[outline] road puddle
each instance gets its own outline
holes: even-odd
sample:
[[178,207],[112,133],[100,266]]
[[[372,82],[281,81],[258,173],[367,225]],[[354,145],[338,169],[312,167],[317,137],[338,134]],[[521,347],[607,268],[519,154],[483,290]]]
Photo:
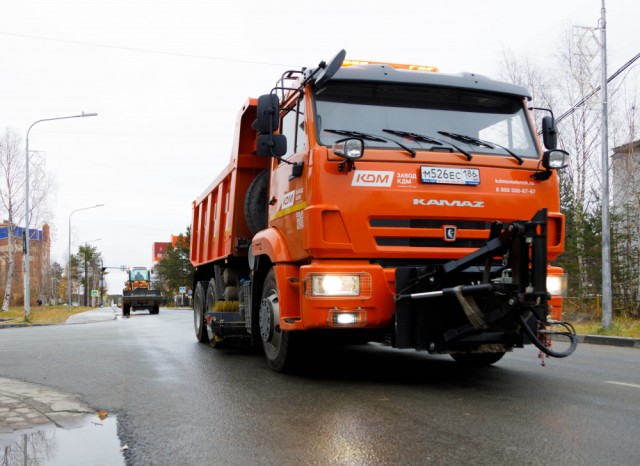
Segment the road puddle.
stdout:
[[70,429],[59,428],[52,424],[35,428],[4,433],[0,430],[0,466],[14,466],[33,465],[44,466],[107,465],[112,466],[125,465],[121,444],[117,434],[117,421],[115,417],[109,416],[103,419],[95,414],[87,417],[75,427]]

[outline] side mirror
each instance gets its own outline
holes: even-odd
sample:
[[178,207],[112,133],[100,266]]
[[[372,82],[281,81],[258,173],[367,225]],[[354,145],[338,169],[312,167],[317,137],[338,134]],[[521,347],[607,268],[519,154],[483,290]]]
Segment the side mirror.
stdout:
[[569,153],[563,150],[556,149],[547,151],[543,154],[542,163],[543,167],[548,170],[555,169],[562,169],[568,167],[568,159]]
[[277,134],[278,135],[270,134],[264,134],[257,137],[257,148],[256,152],[258,156],[272,156],[281,157],[287,152],[287,143],[286,136]]
[[539,181],[544,181],[549,179],[553,173],[552,170],[557,170],[565,168],[568,166],[568,152],[558,149],[544,151],[542,159],[542,165],[545,169],[545,171],[538,171],[532,175],[532,178]]
[[346,168],[347,173],[355,169],[355,160],[362,158],[364,154],[364,140],[357,138],[346,138],[334,142],[332,149],[335,155],[345,159],[345,162],[340,162],[338,165],[338,172],[344,172]]
[[364,142],[362,139],[352,138],[346,138],[334,142],[332,149],[334,154],[345,159],[349,160],[353,160],[358,159],[362,157],[364,152]]
[[257,119],[252,126],[261,134],[270,134],[276,131],[279,126],[279,112],[280,112],[278,96],[274,94],[261,95],[258,99],[257,112]]
[[557,148],[557,129],[554,118],[551,116],[546,116],[542,118],[542,128],[543,142],[546,148],[550,150],[553,150]]

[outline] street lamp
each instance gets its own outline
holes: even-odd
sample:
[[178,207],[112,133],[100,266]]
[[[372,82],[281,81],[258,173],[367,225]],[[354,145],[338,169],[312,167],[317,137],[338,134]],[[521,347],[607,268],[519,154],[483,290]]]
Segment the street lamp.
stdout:
[[71,256],[71,217],[75,212],[101,207],[105,204],[95,204],[97,205],[82,208],[72,211],[69,215],[69,219],[68,226],[69,224],[68,239],[68,277],[67,275],[68,283],[68,311],[71,311],[71,260],[70,262]]
[[34,125],[39,123],[49,121],[76,118],[97,116],[97,113],[83,113],[82,114],[70,116],[50,118],[38,120],[31,124],[27,131],[26,136],[25,167],[25,233],[23,241],[24,243],[24,283],[25,289],[24,293],[25,303],[25,320],[30,316],[30,273],[29,254],[30,250],[29,245],[29,224],[30,220],[29,203],[29,187],[30,183],[29,176],[29,134]]

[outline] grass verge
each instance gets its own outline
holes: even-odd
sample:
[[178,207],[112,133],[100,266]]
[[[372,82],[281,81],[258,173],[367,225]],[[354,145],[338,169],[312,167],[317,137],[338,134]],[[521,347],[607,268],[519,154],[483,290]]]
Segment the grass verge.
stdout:
[[63,323],[72,315],[94,309],[93,307],[79,306],[81,307],[73,306],[69,312],[67,304],[59,306],[32,306],[30,309],[30,314],[29,318],[25,320],[25,311],[23,307],[10,307],[7,312],[0,311],[0,324],[7,325],[44,325],[59,324]]
[[606,331],[602,329],[602,322],[597,320],[580,322],[572,322],[568,319],[575,327],[578,334],[594,335],[613,336],[633,338],[640,338],[640,319],[627,317],[613,318],[611,328]]

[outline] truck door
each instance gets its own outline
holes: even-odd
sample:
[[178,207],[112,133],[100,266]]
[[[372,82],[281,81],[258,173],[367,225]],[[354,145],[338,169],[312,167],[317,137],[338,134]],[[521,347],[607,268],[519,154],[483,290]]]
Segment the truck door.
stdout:
[[[305,101],[300,99],[293,106],[284,116],[281,121],[281,133],[287,137],[287,152],[282,158],[291,163],[282,162],[274,158],[272,162],[272,174],[269,196],[269,216],[270,224],[286,236],[290,254],[294,260],[303,258],[307,255],[303,248],[302,238],[304,226],[303,210],[306,206],[307,192],[308,155],[309,149],[308,139],[305,129]],[[303,163],[302,174],[295,175],[293,163]]]

